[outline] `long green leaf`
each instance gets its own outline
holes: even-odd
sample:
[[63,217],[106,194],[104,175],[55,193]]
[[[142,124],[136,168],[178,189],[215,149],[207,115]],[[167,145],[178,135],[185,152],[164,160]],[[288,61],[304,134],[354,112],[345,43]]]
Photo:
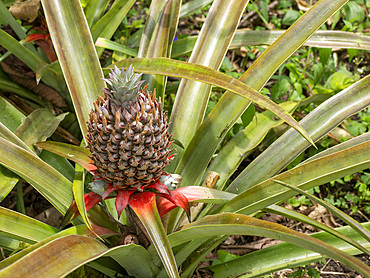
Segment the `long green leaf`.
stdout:
[[[238,132],[217,155],[206,172],[214,171],[221,175],[215,187],[222,190],[226,182],[240,164],[245,158],[245,154],[257,146],[265,137],[269,131],[271,129],[283,123],[281,119],[276,119],[274,114],[269,111],[265,111],[265,112],[257,114],[250,124],[244,129]],[[285,102],[279,105],[287,111],[292,112],[297,105],[297,103],[291,102]]]
[[224,74],[203,66],[180,61],[177,61],[164,58],[142,59],[137,59],[133,58],[118,62],[115,64],[118,66],[127,68],[129,65],[133,64],[136,71],[148,73],[153,73],[184,78],[199,81],[233,91],[234,93],[249,99],[274,113],[300,132],[309,142],[313,143],[309,136],[307,134],[305,130],[301,128],[299,124],[286,111],[270,100],[243,83]]
[[[370,167],[370,141],[368,141],[354,146],[306,163],[276,176],[272,178],[290,184],[295,185],[304,190],[311,188],[347,175]],[[295,191],[285,189],[271,180],[267,180],[245,191],[230,201],[223,207],[223,211],[237,212],[245,214],[251,214],[270,205],[284,200],[295,195]]]
[[[62,231],[56,233],[43,239],[23,250],[11,256],[0,262],[0,269],[4,268],[10,265],[31,252],[48,243],[55,239],[63,237],[69,235],[74,234],[92,237],[95,238],[97,234],[101,236],[114,234],[114,232],[104,228],[94,226],[94,233],[84,225],[80,225],[78,226],[74,226]],[[39,228],[38,225],[32,225],[29,220],[30,224],[29,229]],[[22,222],[24,219],[18,219]]]
[[[174,39],[176,26],[178,25],[178,21],[179,9],[181,5],[181,1],[177,0],[171,0],[166,3],[161,12],[158,23],[155,27],[152,34],[150,35],[151,37],[146,54],[145,58],[170,57],[171,53],[172,44]],[[167,77],[159,75],[144,75],[143,78],[149,83],[148,90],[151,91],[156,89],[156,91],[163,100],[167,81]],[[148,14],[150,19],[156,16],[152,14]],[[155,12],[155,9],[150,9],[150,12]],[[147,36],[149,34],[144,33],[143,36]],[[146,27],[145,30],[149,30]],[[148,19],[148,24],[150,21]]]
[[85,261],[102,252],[106,251],[107,247],[103,244],[91,238],[77,235],[70,235],[65,237],[56,239],[45,245],[31,252],[31,253],[5,268],[0,271],[0,275],[5,278],[9,277],[29,277],[31,278],[46,277],[50,278],[55,277],[62,277],[71,272],[75,269],[80,266],[81,261]]
[[179,277],[179,276],[174,256],[165,231],[162,224],[157,208],[154,193],[148,192],[144,192],[142,193],[136,194],[131,197],[129,205],[135,212],[144,226],[150,237],[162,261],[167,272],[169,277]]
[[[188,62],[206,66],[214,70],[218,70],[225,56],[239,22],[241,16],[249,0],[231,0],[227,1],[221,0],[215,0],[210,9],[205,22],[202,28]],[[186,148],[188,145],[203,119],[211,91],[211,85],[186,79],[182,79],[178,88],[175,101],[172,110],[170,122],[171,122],[170,130],[175,140],[173,148],[177,148],[177,153],[174,160],[169,166],[170,171],[177,165],[181,158],[184,150],[176,146],[176,141],[180,142]],[[185,184],[188,181],[184,180]]]
[[152,39],[152,37],[159,23],[160,19],[162,15],[163,8],[165,7],[166,3],[165,1],[157,0],[153,0],[151,3],[149,13],[151,15],[147,20],[144,27],[143,34],[141,37],[139,50],[138,55],[139,58],[143,58],[147,57],[147,55],[150,43]]
[[[300,122],[315,141],[319,139],[326,134],[332,129],[341,123],[346,118],[370,105],[370,76],[367,76],[356,83],[337,94],[323,103],[308,115]],[[231,192],[241,192],[279,172],[297,156],[309,146],[304,140],[301,140],[300,135],[293,130],[289,130],[284,134],[250,164],[243,171],[232,183],[228,189]],[[269,164],[269,167],[264,166]]]
[[92,227],[90,222],[87,216],[87,211],[85,206],[84,197],[84,191],[85,173],[84,169],[80,165],[76,164],[75,169],[75,177],[73,181],[73,192],[77,207],[84,222],[89,229],[92,230]]
[[[194,136],[185,153],[179,166],[180,171],[178,173],[191,184],[198,184],[214,153],[228,131],[250,104],[250,102],[230,92],[226,92],[221,98],[199,128]],[[333,14],[348,0],[331,1],[333,0],[321,0],[288,29],[276,42],[263,52],[260,56],[240,79],[254,89],[259,91],[284,61],[291,55]],[[280,149],[277,158],[283,152]]]
[[[277,271],[281,269],[290,268],[310,264],[324,257],[319,253],[307,250],[289,243],[280,243],[248,254],[234,260],[223,263],[210,267],[211,270],[215,272],[215,278],[232,277],[240,273],[244,273],[242,277],[260,277],[266,274]],[[360,253],[357,249],[338,238],[325,232],[320,232],[310,235],[313,237],[323,241],[349,254],[354,255]],[[349,237],[363,245],[367,248],[370,248],[370,244],[362,238],[350,228],[348,226],[335,229],[339,232],[348,237]],[[364,224],[366,228],[370,228],[370,223]]]
[[370,141],[370,131],[359,136],[355,137],[340,144],[336,145],[317,154],[305,160],[301,163],[298,165],[301,165],[313,160],[317,159],[330,154],[334,153],[338,151],[348,149],[346,148],[352,147],[361,143],[363,143],[367,141]]
[[89,156],[91,155],[89,150],[85,148],[68,144],[57,142],[47,141],[43,141],[45,142],[39,142],[34,145],[59,155],[63,157],[73,161],[77,163],[87,170],[90,171],[95,169],[95,166],[92,165],[92,161]]
[[27,242],[28,243],[35,243],[55,234],[60,231],[52,226],[46,224],[20,213],[10,210],[6,208],[0,207],[0,216],[1,214],[0,229],[1,233],[6,236],[12,238]]
[[66,1],[60,0],[43,0],[42,2],[48,26],[61,67],[68,86],[82,133],[85,137],[87,136],[86,125],[89,113],[98,95],[104,87],[103,77],[100,65],[86,20],[79,0]]
[[53,168],[34,155],[20,147],[0,137],[0,163],[13,171],[25,179],[62,213],[66,212],[72,201],[72,185],[70,181]]
[[49,109],[45,108],[41,108],[33,111],[17,129],[15,132],[16,136],[17,134],[29,148],[33,148],[33,144],[39,141],[45,140],[51,136],[55,131],[61,122],[65,117],[67,113],[62,114],[56,117]]
[[[317,30],[303,45],[307,46],[326,48],[346,48],[357,49],[370,50],[370,38],[364,34],[340,31]],[[229,49],[234,49],[247,46],[268,45],[273,44],[286,30],[259,30],[259,31],[244,29],[236,31],[235,35],[230,45]],[[191,36],[174,42],[172,58],[182,57],[192,51],[196,42],[197,36]]]
[[[135,0],[119,0],[114,2],[112,6],[106,14],[101,18],[99,20],[93,27],[91,31],[92,38],[95,43],[98,37],[109,39],[111,38],[132,6],[135,2]],[[105,49],[101,48],[97,50],[98,54],[99,58]]]
[[134,49],[128,47],[117,42],[111,41],[107,39],[99,37],[95,43],[95,46],[104,48],[115,51],[123,53],[130,56],[137,57],[138,55],[138,51]]
[[[25,147],[25,144],[13,133],[24,120],[25,116],[18,110],[8,102],[4,98],[0,97],[0,111],[3,111],[0,114],[0,127],[2,136],[8,140],[14,140],[13,143],[17,142],[18,145]],[[18,176],[7,169],[4,166],[0,165],[0,202],[10,193],[19,180]],[[30,153],[32,151],[29,149]]]
[[224,213],[207,217],[187,225],[183,227],[181,231],[174,233],[169,236],[172,246],[176,246],[182,243],[199,238],[206,238],[215,235],[224,234],[231,235],[231,234],[260,236],[283,240],[303,248],[317,252],[340,261],[350,267],[361,273],[366,277],[370,277],[370,267],[356,258],[348,255],[343,252],[324,242],[317,239],[295,231],[278,224],[238,214]]
[[334,229],[313,219],[310,217],[297,212],[296,211],[287,209],[281,206],[273,205],[270,206],[264,209],[265,213],[266,212],[277,214],[309,225],[319,229],[327,232],[347,242],[360,250],[364,253],[368,255],[370,255],[370,251],[369,251],[364,247],[355,241],[351,238],[344,235],[343,235]]
[[292,189],[300,194],[302,194],[309,198],[313,201],[319,204],[327,209],[347,224],[354,230],[357,232],[369,242],[370,242],[370,231],[364,227],[354,219],[334,206],[307,192],[298,188],[298,187],[289,184],[275,179],[270,179],[273,181],[277,183]]

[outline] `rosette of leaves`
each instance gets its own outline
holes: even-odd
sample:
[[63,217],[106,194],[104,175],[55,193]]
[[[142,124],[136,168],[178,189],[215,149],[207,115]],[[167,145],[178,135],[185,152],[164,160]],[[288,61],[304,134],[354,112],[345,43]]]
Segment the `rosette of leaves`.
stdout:
[[[86,264],[110,276],[127,274],[137,277],[190,277],[205,256],[231,234],[254,235],[277,238],[286,242],[260,251],[252,256],[243,256],[211,267],[217,278],[248,273],[249,277],[256,277],[293,264],[306,264],[324,256],[338,259],[365,276],[370,276],[369,267],[350,255],[367,251],[369,244],[368,224],[361,225],[344,214],[326,206],[345,220],[348,225],[339,232],[276,205],[305,190],[369,167],[369,135],[365,134],[331,148],[288,171],[280,173],[292,160],[348,117],[369,105],[369,78],[365,77],[324,102],[298,123],[290,114],[299,103],[276,104],[258,93],[282,63],[310,38],[310,43],[315,43],[316,30],[348,1],[321,1],[313,6],[271,45],[238,80],[217,71],[227,50],[236,45],[238,23],[248,0],[214,1],[195,44],[191,44],[193,37],[173,44],[182,1],[152,1],[143,34],[137,42],[140,49],[133,49],[133,41],[122,46],[109,41],[134,1],[117,1],[105,12],[109,1],[89,1],[83,10],[79,1],[44,0],[42,4],[50,33],[76,118],[89,149],[60,142],[40,142],[35,145],[76,162],[74,170],[68,161],[59,157],[62,167],[41,159],[33,149],[33,143],[46,139],[50,134],[29,142],[17,129],[23,118],[11,104],[4,102],[7,117],[1,118],[2,126],[0,142],[2,171],[1,192],[5,197],[18,181],[24,179],[43,195],[49,202],[65,215],[65,222],[78,215],[70,228],[61,230],[1,207],[0,244],[8,252],[22,250],[0,262],[2,278],[32,275],[39,277],[61,277]],[[131,66],[149,83],[148,91],[155,91],[163,98],[166,92],[166,76],[182,78],[171,113],[169,131],[164,120],[149,124],[154,133],[148,137],[148,149],[156,141],[155,126],[163,125],[164,149],[172,142],[177,154],[170,164],[170,150],[160,151],[159,157],[164,153],[165,160],[158,174],[140,184],[142,169],[129,169],[140,162],[138,158],[124,160],[116,157],[111,143],[109,152],[98,144],[109,145],[105,136],[114,137],[121,151],[132,148],[122,136],[132,136],[126,126],[141,124],[147,99],[152,115],[161,113],[159,101],[144,89],[136,90],[137,98],[126,97],[124,92],[117,101],[112,91],[121,91],[108,79],[107,86],[98,59],[104,46],[113,48],[112,44],[126,55],[106,72],[113,80]],[[53,66],[47,68],[39,55],[0,31],[1,44],[25,62],[48,83],[60,90],[63,86]],[[228,185],[227,180],[235,171],[245,155],[260,144],[268,131],[285,122],[292,127],[264,151]],[[265,211],[278,213],[323,229],[324,233],[308,236],[279,225],[258,219],[259,213]],[[251,105],[251,100],[270,111],[261,113],[225,145],[218,149],[229,130]],[[204,118],[212,85],[227,90],[209,114]],[[138,241],[124,241],[127,231],[130,235],[147,234],[149,247]],[[189,63],[169,58],[184,50],[191,45]],[[125,161],[130,166],[126,176],[111,174]],[[213,203],[190,208],[189,224],[183,211],[189,211],[188,202]],[[359,47],[368,48],[367,38],[357,36]],[[178,188],[171,179],[173,174],[181,175],[182,181]],[[214,172],[220,173],[219,183],[207,174]],[[6,16],[13,29],[21,32],[14,21]],[[87,185],[94,175],[95,179],[89,190]],[[340,42],[343,34],[333,34]],[[124,123],[124,129],[117,128],[120,122]],[[130,67],[129,76],[136,76]],[[40,132],[38,127],[28,133]],[[167,213],[167,220],[159,217]],[[155,168],[150,160],[148,167]],[[95,50],[94,43],[101,47]],[[216,188],[207,188],[208,183]]]

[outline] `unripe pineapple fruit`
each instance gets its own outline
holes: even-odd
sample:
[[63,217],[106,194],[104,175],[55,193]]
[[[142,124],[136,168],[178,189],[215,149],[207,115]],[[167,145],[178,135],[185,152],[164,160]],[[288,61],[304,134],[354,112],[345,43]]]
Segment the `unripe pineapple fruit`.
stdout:
[[161,101],[156,99],[155,90],[153,92],[146,91],[147,86],[142,88],[143,81],[139,81],[142,74],[135,74],[131,65],[125,72],[117,67],[109,73],[109,78],[104,79],[108,86],[104,90],[105,98],[99,97],[94,103],[94,108],[90,113],[90,118],[87,124],[88,128],[88,142],[93,162],[96,167],[95,178],[101,178],[105,180],[116,189],[137,190],[142,191],[146,185],[150,185],[157,181],[163,173],[163,169],[172,159],[171,150],[169,150],[171,136],[168,132],[167,114],[162,111]]

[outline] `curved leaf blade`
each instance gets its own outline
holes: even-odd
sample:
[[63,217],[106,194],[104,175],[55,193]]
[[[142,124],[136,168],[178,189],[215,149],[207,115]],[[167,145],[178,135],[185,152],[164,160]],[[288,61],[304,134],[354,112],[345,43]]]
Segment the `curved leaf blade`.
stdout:
[[39,142],[34,145],[59,155],[65,158],[75,162],[81,166],[88,171],[92,171],[96,169],[92,161],[89,156],[91,155],[89,150],[85,148],[78,146],[68,144],[64,143],[48,141],[42,141],[44,142]]
[[0,275],[5,278],[16,277],[16,278],[27,277],[33,278],[44,277],[55,278],[64,276],[80,266],[81,261],[85,261],[98,254],[107,250],[107,247],[103,244],[91,238],[77,235],[70,235],[65,237],[56,239],[33,251],[29,254],[7,267],[1,270]]
[[[302,45],[323,48],[346,48],[355,49],[370,50],[370,37],[363,34],[333,30],[334,31],[323,30],[318,30]],[[238,29],[231,43],[229,49],[234,49],[247,46],[266,45],[272,44],[287,30],[263,30],[255,31],[257,30]],[[196,42],[197,36],[191,36],[174,42],[173,47],[172,58],[182,57],[192,51]]]
[[[334,96],[323,103],[303,119],[300,122],[305,129],[310,134],[314,141],[318,140],[332,129],[341,123],[346,118],[370,105],[370,76],[367,76]],[[279,172],[297,156],[309,146],[304,140],[301,140],[300,135],[291,129],[285,133],[268,148],[247,166],[239,176],[232,182],[227,190],[230,192],[242,192],[249,188]],[[268,168],[263,165],[269,164]]]
[[[235,275],[240,273],[244,273],[243,277],[258,277],[282,269],[306,265],[307,265],[324,257],[321,254],[307,250],[289,243],[281,243],[254,252],[240,257],[238,259],[210,267],[211,270],[215,272],[215,278],[221,278]],[[348,254],[355,255],[359,253],[358,249],[352,246],[338,238],[325,232],[321,232],[310,235],[333,246],[335,246]],[[335,229],[339,232],[348,237],[349,237],[363,245],[367,248],[370,248],[370,243],[367,242],[351,229],[348,226]],[[366,228],[370,228],[370,223],[365,223]]]
[[72,187],[75,201],[76,201],[77,208],[86,226],[91,230],[93,230],[92,226],[87,216],[87,209],[85,205],[84,192],[85,172],[83,168],[80,165],[76,164],[75,167],[75,177],[73,181],[73,185]]
[[357,232],[364,238],[369,242],[370,242],[370,231],[364,227],[354,219],[334,206],[307,192],[297,187],[281,181],[274,179],[270,179],[273,181],[277,183],[287,187],[299,193],[304,195],[313,201],[321,205],[330,211],[340,219],[350,226],[351,228]]
[[24,178],[49,201],[60,211],[63,213],[67,211],[68,207],[72,201],[72,185],[70,181],[60,173],[42,160],[20,147],[0,137],[0,163],[2,164]]
[[128,59],[116,63],[117,66],[127,68],[132,64],[134,65],[135,71],[155,74],[159,74],[177,77],[185,78],[206,83],[209,84],[218,86],[227,90],[229,90],[245,98],[247,98],[274,113],[302,134],[303,137],[307,139],[307,141],[314,145],[312,140],[304,129],[294,120],[292,116],[283,109],[273,102],[260,94],[255,90],[238,80],[219,72],[203,66],[164,58],[140,59],[132,58],[133,59]]
[[[50,242],[55,239],[63,237],[69,235],[81,235],[90,237],[95,238],[97,233],[100,237],[101,236],[116,234],[118,234],[109,230],[105,228],[94,226],[94,231],[89,230],[85,225],[81,225],[77,226],[74,226],[62,231],[58,232],[53,235],[46,238],[13,255],[0,262],[0,269],[4,268],[19,260],[21,258],[33,251]],[[34,225],[29,227],[34,228]]]
[[59,232],[59,230],[53,227],[32,218],[20,213],[1,207],[0,208],[1,219],[0,226],[0,231],[4,234],[11,238],[18,239],[32,244],[42,240]]
[[[298,185],[301,189],[306,190],[313,187],[336,179],[344,176],[370,167],[370,141],[368,141],[354,146],[306,163],[285,172],[274,177],[274,179],[279,180],[294,185]],[[295,195],[295,191],[285,189],[271,180],[267,180],[245,191],[224,205],[222,211],[238,212],[245,214],[251,214],[270,205],[284,200]]]
[[[251,102],[231,92],[225,92],[216,105],[205,119],[197,131],[184,154],[179,166],[178,172],[183,178],[184,184],[198,184],[210,161],[213,155],[229,130],[251,103]],[[240,79],[251,87],[258,91],[261,89],[282,63],[300,47],[322,24],[344,4],[348,1],[346,0],[340,0],[336,1],[326,0],[321,0],[307,12],[284,33],[276,42],[263,52],[263,53]],[[203,154],[200,157],[199,153]]]
[[317,252],[340,261],[362,274],[366,277],[370,275],[370,267],[361,261],[354,257],[350,256],[328,244],[315,238],[306,235],[295,231],[278,224],[238,214],[228,213],[223,213],[218,215],[206,216],[205,218],[184,226],[182,230],[174,233],[169,236],[172,246],[176,246],[187,241],[199,238],[207,238],[211,236],[215,236],[221,233],[229,235],[233,234],[262,236],[277,239],[283,240],[303,248]]
[[137,215],[143,224],[149,235],[165,267],[169,277],[179,277],[179,276],[174,256],[165,231],[162,224],[157,208],[155,198],[155,194],[150,192],[144,192],[142,193],[137,193],[131,197],[129,205],[134,211]]
[[370,255],[370,252],[363,246],[359,244],[351,238],[348,237],[338,232],[334,229],[311,218],[295,211],[287,209],[283,207],[275,205],[272,205],[264,209],[264,211],[284,216],[309,225],[315,227],[319,229],[327,232],[345,241],[354,246],[366,254]]

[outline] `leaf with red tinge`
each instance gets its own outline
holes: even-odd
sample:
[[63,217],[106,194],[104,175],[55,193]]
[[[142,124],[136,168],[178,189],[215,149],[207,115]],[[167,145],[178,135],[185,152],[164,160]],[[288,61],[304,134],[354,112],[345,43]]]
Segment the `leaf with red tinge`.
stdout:
[[[79,212],[75,201],[73,201],[66,213],[60,225],[60,228],[64,228],[69,222],[81,214]],[[102,200],[101,196],[93,192],[91,192],[84,195],[84,203],[85,201],[86,211],[87,211],[91,209]]]
[[[170,191],[170,195],[160,193],[156,195],[158,195],[169,200],[171,202],[177,207],[180,207],[184,209],[186,213],[188,218],[191,219],[190,216],[190,210],[189,201],[180,191],[174,190],[175,191]],[[158,204],[158,209],[160,206],[160,204]]]
[[155,189],[156,190],[160,193],[166,194],[170,194],[170,192],[167,186],[162,183],[159,180],[153,184],[146,187],[146,189],[151,188]]
[[199,186],[184,186],[186,187],[181,187],[175,190],[178,192],[182,193],[189,201],[190,202],[195,201],[199,201],[203,202],[220,204],[224,203],[232,199],[238,195],[231,193],[215,189]]
[[[38,40],[46,40],[47,38],[47,36],[42,34],[36,33],[34,34],[29,35],[23,40],[27,43],[28,43]],[[48,36],[49,38],[51,37],[49,36]]]
[[167,235],[163,227],[157,208],[155,194],[151,192],[145,192],[141,193],[137,193],[132,196],[130,200],[130,206],[134,211],[137,215],[141,221],[149,235],[164,265],[169,277],[179,277],[175,260],[171,247],[168,240]]
[[160,216],[161,217],[174,209],[179,206],[177,206],[167,199],[163,197],[159,197],[157,200],[157,205]]
[[118,215],[118,219],[119,219],[123,211],[127,206],[129,202],[131,195],[136,191],[119,190],[116,199],[115,204]]
[[93,164],[93,162],[89,157],[91,154],[89,150],[82,147],[72,145],[58,142],[46,141],[42,141],[44,142],[39,142],[34,145],[59,155],[65,158],[75,162],[80,165],[88,171],[92,172],[96,170],[96,168]]
[[[226,202],[238,195],[231,193],[215,189],[197,186],[185,186],[187,187],[182,187],[175,190],[185,196],[189,202],[196,201],[201,202],[221,204]],[[160,215],[162,216],[169,212],[173,209],[177,207],[177,206],[173,204],[170,200],[165,199],[165,195],[157,199],[157,204]]]
[[106,189],[102,196],[102,199],[105,200],[109,195],[109,194],[115,190],[115,186],[114,188],[111,184],[108,184],[108,189]]
[[114,235],[118,235],[120,234],[104,227],[99,226],[95,225],[92,225],[93,230],[92,231],[91,233],[86,232],[86,236],[97,236],[95,235],[102,236]]
[[102,197],[99,195],[93,192],[91,192],[84,195],[86,209],[87,211],[94,207],[97,204],[102,200]]

